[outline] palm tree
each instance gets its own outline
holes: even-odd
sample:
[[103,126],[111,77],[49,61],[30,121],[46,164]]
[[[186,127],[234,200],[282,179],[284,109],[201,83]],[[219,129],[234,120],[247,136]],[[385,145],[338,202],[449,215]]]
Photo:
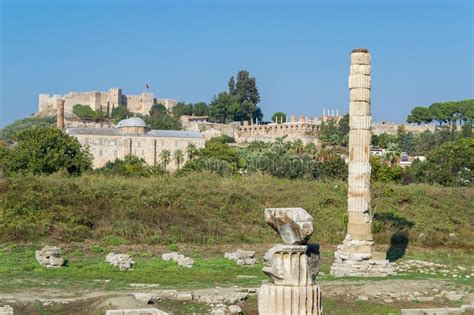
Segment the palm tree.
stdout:
[[388,147],[384,154],[384,160],[389,161],[391,165],[392,164],[399,160],[401,154],[400,149],[397,143],[390,143],[389,142]]
[[160,154],[160,159],[164,170],[166,171],[167,165],[170,163],[171,159],[171,152],[168,150],[163,150]]
[[308,143],[305,148],[305,151],[309,154],[313,155],[316,154],[317,150],[317,146],[313,143]]
[[304,145],[302,140],[300,139],[296,139],[292,144],[292,148],[297,154],[301,154],[302,153],[304,149]]
[[187,146],[186,151],[187,155],[190,160],[195,156],[198,150],[196,145],[192,143],[189,143]]
[[183,151],[180,149],[176,149],[178,150],[175,150],[173,155],[174,157],[174,159],[177,165],[178,170],[182,161],[183,161],[184,155]]

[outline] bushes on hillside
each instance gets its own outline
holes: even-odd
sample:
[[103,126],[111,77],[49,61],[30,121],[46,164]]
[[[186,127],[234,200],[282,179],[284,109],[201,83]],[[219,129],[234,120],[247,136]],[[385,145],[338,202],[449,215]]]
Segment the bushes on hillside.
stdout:
[[123,160],[119,159],[112,161],[107,162],[105,166],[102,167],[95,170],[97,174],[120,176],[132,177],[149,176],[155,174],[163,174],[164,172],[160,167],[147,165],[145,160],[141,158],[137,157],[133,155],[126,155]]
[[103,121],[105,118],[105,114],[99,109],[95,111],[91,109],[90,105],[85,105],[77,104],[73,106],[73,113],[81,119],[85,121]]
[[5,175],[10,176],[18,174],[50,174],[62,170],[64,170],[70,174],[77,175],[91,169],[92,158],[87,149],[82,148],[77,139],[64,133],[60,130],[55,128],[39,127],[34,127],[20,131],[16,134],[14,140],[18,143],[10,148],[5,147],[1,148],[0,159],[0,166]]
[[430,152],[427,157],[426,161],[415,161],[410,169],[408,169],[409,174],[418,182],[435,183],[447,186],[454,186],[458,185],[467,186],[474,186],[474,138],[461,138],[454,142],[449,142],[442,145]]
[[[58,175],[16,177],[0,180],[0,242],[51,240],[57,241],[108,240],[116,238],[137,243],[153,242],[164,244],[171,242],[210,243],[229,243],[278,242],[278,235],[268,228],[262,217],[262,210],[267,207],[279,207],[298,206],[305,208],[315,219],[317,231],[312,240],[324,244],[337,244],[343,241],[346,226],[344,218],[347,213],[347,184],[342,181],[314,181],[281,179],[266,175],[224,177],[202,172],[181,177],[169,176],[156,176],[133,178],[87,175],[76,177]],[[389,244],[392,236],[401,229],[410,229],[410,243],[419,242],[426,245],[473,246],[471,219],[474,215],[472,204],[474,193],[473,189],[418,185],[405,186],[388,183],[381,185],[375,183],[373,191],[373,205],[376,209],[374,236],[377,244]],[[417,237],[423,233],[426,238]]]
[[56,122],[56,116],[39,117],[33,116],[23,119],[17,120],[11,124],[6,126],[0,130],[0,139],[8,143],[13,143],[15,134],[20,131],[26,129],[33,127],[51,127],[55,126]]

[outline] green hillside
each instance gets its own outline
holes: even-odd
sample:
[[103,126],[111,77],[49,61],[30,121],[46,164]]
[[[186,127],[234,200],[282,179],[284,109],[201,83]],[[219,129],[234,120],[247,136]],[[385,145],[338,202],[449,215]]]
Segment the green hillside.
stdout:
[[[80,241],[90,239],[117,243],[138,242],[153,244],[170,244],[180,242],[213,244],[218,243],[246,243],[275,242],[278,236],[264,223],[263,209],[267,207],[303,207],[314,216],[316,231],[311,241],[332,244],[340,243],[345,234],[347,183],[280,179],[269,176],[222,177],[205,173],[177,177],[165,176],[142,178],[104,177],[96,175],[70,177],[57,174],[50,176],[15,177],[0,180],[0,241],[35,241],[41,239],[53,239],[57,241]],[[379,184],[373,187],[373,206],[375,210],[374,235],[378,243],[402,242],[407,238],[412,243],[429,246],[444,246],[473,248],[474,190],[470,188],[451,188],[421,184],[411,185]]]

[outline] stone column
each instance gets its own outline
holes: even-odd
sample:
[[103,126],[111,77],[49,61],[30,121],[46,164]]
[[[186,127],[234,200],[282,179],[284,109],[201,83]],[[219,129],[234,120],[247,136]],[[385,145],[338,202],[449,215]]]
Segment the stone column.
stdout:
[[316,283],[316,277],[319,271],[319,245],[313,244],[306,244],[313,231],[313,219],[303,208],[270,208],[265,210],[265,221],[279,233],[285,244],[277,244],[267,252],[264,258],[266,267],[262,271],[271,278],[272,282],[262,284],[258,296],[258,311],[260,315],[289,315],[293,314],[322,315],[322,301],[320,288]]
[[347,233],[342,245],[339,245],[335,255],[336,260],[331,269],[331,274],[338,276],[364,276],[375,275],[380,276],[393,273],[393,269],[383,257],[375,257],[381,259],[374,259],[373,251],[374,243],[371,230],[372,222],[370,211],[371,203],[370,180],[371,169],[370,162],[371,126],[370,101],[371,87],[371,56],[367,49],[354,49],[351,54],[351,60],[349,82],[350,97],[349,116],[349,165],[348,188],[348,220]]
[[60,98],[56,99],[57,117],[57,128],[62,130],[64,127],[64,106],[65,100],[63,99],[58,99]]

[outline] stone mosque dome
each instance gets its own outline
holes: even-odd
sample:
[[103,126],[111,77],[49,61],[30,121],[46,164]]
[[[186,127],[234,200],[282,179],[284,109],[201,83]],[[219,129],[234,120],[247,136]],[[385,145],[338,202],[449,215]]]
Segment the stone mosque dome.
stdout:
[[132,117],[120,121],[117,125],[117,129],[118,128],[124,133],[144,134],[147,127],[147,126],[143,119],[142,119],[138,117]]
[[138,117],[133,117],[129,118],[119,121],[117,125],[118,128],[129,127],[141,127],[146,128],[147,126],[143,119],[142,119]]

